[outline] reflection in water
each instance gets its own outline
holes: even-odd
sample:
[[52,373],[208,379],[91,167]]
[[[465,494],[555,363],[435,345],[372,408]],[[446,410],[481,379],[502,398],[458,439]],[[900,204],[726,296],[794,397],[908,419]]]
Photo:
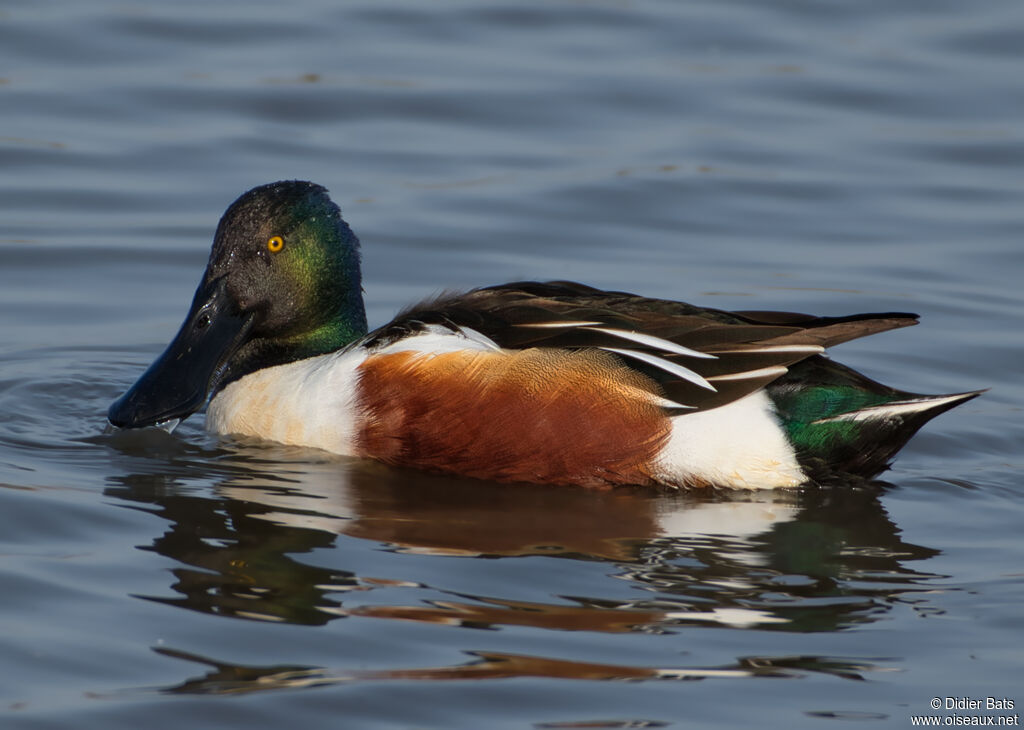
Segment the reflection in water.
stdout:
[[[623,489],[607,491],[500,485],[401,471],[374,464],[334,459],[311,463],[309,452],[272,447],[207,450],[172,439],[159,442],[167,461],[153,458],[152,444],[110,440],[132,472],[115,480],[106,493],[165,518],[168,529],[143,548],[179,561],[171,596],[146,596],[149,600],[226,617],[317,625],[342,617],[361,617],[485,629],[521,626],[559,631],[671,633],[702,626],[794,632],[834,631],[879,619],[896,602],[913,603],[934,576],[907,567],[937,552],[902,541],[873,489],[813,490],[775,494],[667,493]],[[871,660],[828,657],[740,657],[731,666],[661,668],[608,665],[477,651],[469,663],[452,666],[353,673],[308,666],[243,667],[164,648],[160,652],[214,667],[209,673],[172,689],[176,692],[236,692],[375,679],[458,679],[520,676],[657,679],[753,676],[791,677],[811,672],[854,678],[878,668]],[[372,541],[392,551],[447,556],[497,558],[531,556],[607,563],[609,576],[630,583],[632,597],[553,595],[551,603],[455,592],[399,576],[365,576],[357,569],[330,569],[302,562],[301,556],[322,548],[340,548],[339,536]],[[394,590],[401,600],[380,600]],[[422,596],[410,603],[409,589]]]
[[752,677],[797,678],[808,672],[831,674],[850,679],[863,680],[862,672],[878,671],[877,667],[865,661],[823,657],[746,657],[729,666],[709,668],[653,668],[560,660],[495,652],[465,652],[475,658],[466,663],[453,666],[378,671],[334,672],[321,667],[280,665],[272,666],[246,666],[223,663],[197,655],[166,648],[156,648],[157,653],[213,667],[206,674],[165,690],[170,693],[199,694],[238,694],[275,689],[295,689],[362,681],[409,680],[470,680],[532,677],[537,678],[589,680],[696,680],[714,678],[741,678]]

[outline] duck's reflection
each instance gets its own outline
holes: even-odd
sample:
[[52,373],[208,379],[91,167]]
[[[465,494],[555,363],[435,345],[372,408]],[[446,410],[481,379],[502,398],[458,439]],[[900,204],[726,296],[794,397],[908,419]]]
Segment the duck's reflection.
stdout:
[[348,672],[335,672],[321,667],[293,665],[258,666],[229,664],[181,651],[158,648],[157,653],[210,667],[205,674],[164,690],[176,694],[240,694],[276,689],[291,689],[343,684],[356,681],[421,680],[470,680],[530,677],[556,679],[623,680],[689,680],[756,677],[795,678],[810,673],[822,673],[852,679],[863,679],[863,673],[877,670],[869,662],[818,657],[745,657],[728,666],[701,668],[655,668],[561,660],[496,652],[466,652],[471,658],[464,663],[452,666],[393,670],[371,670]]
[[[772,494],[664,493],[624,490],[598,491],[501,485],[401,471],[362,462],[309,460],[309,454],[265,448],[206,451],[173,455],[167,468],[126,475],[107,488],[108,494],[165,518],[168,530],[144,547],[180,562],[170,596],[147,596],[151,600],[221,616],[312,625],[352,616],[489,629],[518,626],[565,631],[666,633],[697,625],[804,632],[833,631],[879,618],[898,600],[913,601],[932,576],[909,567],[937,551],[904,542],[879,501],[877,489],[830,489]],[[356,537],[394,551],[466,557],[541,556],[608,563],[608,575],[632,584],[631,598],[557,595],[548,603],[458,592],[421,584],[409,576],[367,575],[358,565],[345,562],[346,542]],[[733,666],[663,669],[595,666],[540,658],[478,653],[467,665],[373,674],[441,679],[521,674],[626,677],[638,672],[649,678],[750,675],[789,676],[799,669],[856,677],[871,663],[819,657],[746,657]],[[313,667],[241,667],[193,656],[216,669],[175,691],[225,691],[252,674],[277,676],[285,687],[298,682],[333,683],[354,677]],[[317,566],[302,555],[332,547],[335,569]],[[391,590],[398,599],[381,601],[381,592]],[[130,447],[120,454],[138,466]],[[421,595],[410,602],[409,590]]]

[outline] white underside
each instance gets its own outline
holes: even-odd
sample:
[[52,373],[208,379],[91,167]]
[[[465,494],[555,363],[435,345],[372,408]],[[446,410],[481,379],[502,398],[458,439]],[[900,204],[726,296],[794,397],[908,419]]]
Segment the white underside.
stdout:
[[794,451],[785,436],[768,398],[762,390],[715,409],[678,416],[672,419],[672,431],[668,442],[655,460],[655,476],[669,485],[684,485],[696,482],[731,488],[762,489],[799,486],[807,480],[796,459]]

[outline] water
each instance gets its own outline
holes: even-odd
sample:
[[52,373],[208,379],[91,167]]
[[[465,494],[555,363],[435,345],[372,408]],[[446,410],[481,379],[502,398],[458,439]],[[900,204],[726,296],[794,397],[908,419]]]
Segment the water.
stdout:
[[[0,16],[0,726],[16,728],[261,727],[445,728],[812,727],[908,727],[934,697],[1001,698],[1024,704],[1021,412],[1024,106],[1019,80],[1024,16],[1020,3],[584,2],[92,2],[8,0]],[[383,324],[401,305],[438,291],[526,278],[566,278],[723,307],[841,313],[908,309],[923,314],[923,325],[842,346],[836,357],[885,383],[922,392],[992,391],[932,423],[908,446],[880,489],[804,491],[774,495],[601,492],[515,487],[429,476],[270,445],[208,437],[196,418],[166,432],[102,436],[104,409],[164,346],[184,316],[220,213],[245,188],[286,177],[327,184],[363,243],[370,322]]]

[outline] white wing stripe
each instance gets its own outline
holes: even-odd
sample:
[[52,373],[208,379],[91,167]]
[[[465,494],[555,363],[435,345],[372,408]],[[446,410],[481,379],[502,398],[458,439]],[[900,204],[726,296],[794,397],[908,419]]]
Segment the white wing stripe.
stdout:
[[530,328],[543,328],[552,329],[576,327],[582,327],[601,324],[601,322],[595,321],[557,321],[553,322],[521,323],[513,325],[517,327]]
[[652,392],[638,388],[631,388],[630,391],[633,396],[638,399],[664,409],[677,410],[683,409],[690,410],[695,410],[696,406],[685,405],[669,399]]
[[601,332],[661,350],[665,352],[693,357],[708,359],[717,359],[715,355],[710,354],[691,349],[662,338],[634,331],[629,331],[604,327],[587,327],[587,329]]
[[767,345],[767,346],[739,349],[718,349],[714,351],[717,354],[737,354],[778,353],[798,353],[817,354],[825,351],[824,347],[817,345]]
[[668,353],[706,359],[717,359],[716,355],[703,352],[688,348],[666,339],[644,333],[601,326],[602,322],[594,321],[556,321],[552,322],[522,323],[514,326],[527,328],[550,329],[560,329],[577,328],[596,331],[611,335]]
[[646,353],[628,349],[604,347],[600,349],[642,361],[667,372],[689,382],[717,393],[717,389],[701,376],[693,371],[660,357]]
[[924,398],[917,400],[900,401],[863,408],[834,416],[815,420],[811,424],[817,424],[842,421],[860,421],[895,417],[926,410],[930,408],[940,406],[955,401],[963,399],[962,393],[949,396]]
[[726,381],[756,379],[763,377],[772,376],[778,377],[787,372],[787,368],[780,366],[774,366],[748,371],[708,377],[709,381]]

